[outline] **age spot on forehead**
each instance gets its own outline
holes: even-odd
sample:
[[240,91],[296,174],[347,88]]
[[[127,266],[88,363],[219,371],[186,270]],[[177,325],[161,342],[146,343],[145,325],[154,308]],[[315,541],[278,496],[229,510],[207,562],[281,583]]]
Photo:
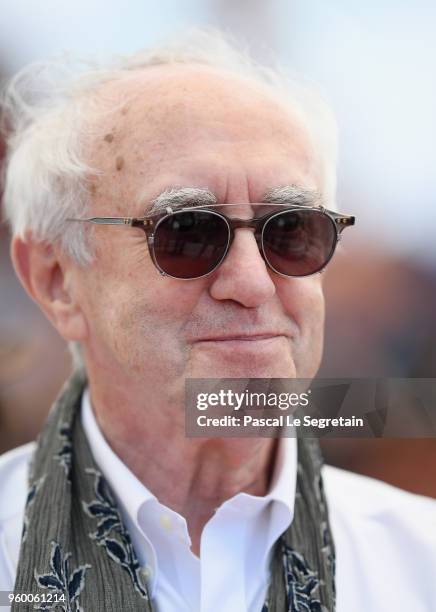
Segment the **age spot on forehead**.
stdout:
[[93,197],[96,194],[97,190],[97,186],[95,182],[91,182],[89,186],[89,192]]
[[121,171],[124,166],[125,162],[123,157],[121,156],[117,156],[116,161],[116,169],[117,171]]
[[114,135],[111,133],[107,133],[104,137],[104,141],[111,144],[114,139]]

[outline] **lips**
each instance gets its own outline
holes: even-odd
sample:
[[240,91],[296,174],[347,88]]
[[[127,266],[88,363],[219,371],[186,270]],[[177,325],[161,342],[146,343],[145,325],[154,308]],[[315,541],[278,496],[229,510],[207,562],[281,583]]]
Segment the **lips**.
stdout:
[[196,342],[214,342],[237,341],[255,341],[271,339],[288,335],[283,333],[277,332],[267,332],[265,333],[253,334],[249,334],[218,336],[202,338],[196,340]]

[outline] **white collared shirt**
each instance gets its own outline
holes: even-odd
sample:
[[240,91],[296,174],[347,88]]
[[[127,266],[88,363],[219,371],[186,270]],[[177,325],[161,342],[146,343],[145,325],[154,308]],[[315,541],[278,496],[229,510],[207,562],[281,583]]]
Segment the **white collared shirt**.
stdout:
[[[114,491],[131,534],[138,557],[148,578],[155,605],[160,612],[260,612],[268,585],[268,559],[272,544],[292,519],[296,473],[295,439],[287,439],[281,446],[270,492],[263,498],[240,494],[225,502],[207,524],[202,534],[200,560],[191,553],[189,536],[184,518],[164,506],[135,477],[108,446],[98,427],[89,404],[85,397],[82,416],[85,431],[97,463]],[[323,475],[336,551],[337,612],[391,612],[430,612],[436,609],[436,501],[408,493],[372,479],[325,466]],[[0,457],[0,590],[13,590],[18,557],[27,487],[28,463],[35,446],[32,442]]]

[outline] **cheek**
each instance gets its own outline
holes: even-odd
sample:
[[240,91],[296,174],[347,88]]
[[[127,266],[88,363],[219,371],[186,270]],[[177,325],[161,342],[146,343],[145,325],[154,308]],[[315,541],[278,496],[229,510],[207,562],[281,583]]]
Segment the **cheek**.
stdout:
[[96,270],[89,274],[82,298],[90,332],[90,345],[93,353],[103,359],[114,361],[138,372],[145,368],[164,371],[172,367],[177,368],[184,358],[183,329],[195,308],[202,290],[194,283],[186,285],[172,279],[162,278],[152,271],[145,271],[144,266],[133,275],[133,265],[130,272],[123,276]]
[[325,312],[325,300],[322,285],[319,279],[314,279],[316,281],[307,293],[306,298],[306,306],[308,310],[307,315],[308,323],[313,330],[319,335],[321,340],[322,340],[324,330]]
[[298,378],[313,378],[319,368],[322,356],[323,346],[325,311],[325,302],[320,276],[316,276],[299,279],[294,279],[284,286],[280,294],[282,298],[282,304],[287,314],[296,324],[298,333],[293,343],[293,355]]
[[283,279],[278,292],[284,309],[287,315],[291,317],[296,323],[303,334],[310,332],[310,330],[316,331],[323,330],[325,311],[325,303],[323,289],[320,275],[315,275],[307,278],[291,279]]

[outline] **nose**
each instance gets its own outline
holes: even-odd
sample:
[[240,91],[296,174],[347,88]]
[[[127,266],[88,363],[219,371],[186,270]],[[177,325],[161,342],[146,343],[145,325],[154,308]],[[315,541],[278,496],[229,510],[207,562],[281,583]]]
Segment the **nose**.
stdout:
[[245,228],[235,229],[234,240],[223,262],[212,276],[213,280],[209,288],[210,294],[215,300],[233,300],[246,307],[256,307],[266,302],[275,294],[276,288],[270,273],[261,255],[254,235],[251,229]]

